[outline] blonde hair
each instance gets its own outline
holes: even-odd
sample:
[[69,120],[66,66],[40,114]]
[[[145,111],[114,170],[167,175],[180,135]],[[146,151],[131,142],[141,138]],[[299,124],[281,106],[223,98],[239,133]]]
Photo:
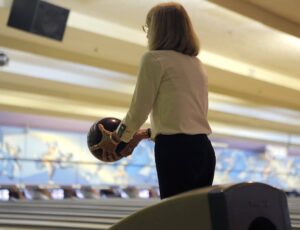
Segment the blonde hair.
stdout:
[[178,3],[172,2],[167,3],[162,3],[155,6],[148,12],[146,19],[146,24],[149,28],[148,35],[148,46],[150,50],[173,50],[192,56],[196,56],[199,52],[200,45],[198,37],[195,32],[192,25],[191,21],[186,11],[182,5]]

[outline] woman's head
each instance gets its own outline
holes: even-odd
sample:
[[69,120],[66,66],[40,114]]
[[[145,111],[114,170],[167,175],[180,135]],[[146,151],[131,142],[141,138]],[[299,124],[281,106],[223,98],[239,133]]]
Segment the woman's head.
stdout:
[[199,53],[199,40],[193,28],[189,17],[186,11],[183,6],[178,3],[172,2],[168,3],[162,3],[155,6],[148,12],[146,19],[146,24],[149,29],[147,34],[148,40],[148,45],[150,50],[174,50],[188,55],[195,56]]

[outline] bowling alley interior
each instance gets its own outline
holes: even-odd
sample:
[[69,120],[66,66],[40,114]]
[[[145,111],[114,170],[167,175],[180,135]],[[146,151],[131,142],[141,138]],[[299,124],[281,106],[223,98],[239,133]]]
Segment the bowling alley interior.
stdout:
[[[187,11],[200,41],[200,51],[197,57],[201,60],[208,77],[208,119],[212,132],[209,136],[216,155],[216,165],[212,186],[194,190],[161,200],[154,153],[155,143],[153,139],[142,140],[134,149],[131,155],[114,162],[103,162],[91,154],[87,142],[87,135],[91,126],[97,121],[109,117],[122,120],[128,111],[135,88],[141,57],[148,51],[147,36],[142,28],[145,23],[147,13],[154,5],[168,1],[158,0],[0,0],[0,221],[0,229],[79,229],[146,230],[150,229],[179,230],[296,230],[300,228],[300,0],[177,0]],[[149,117],[141,128],[151,128]]]

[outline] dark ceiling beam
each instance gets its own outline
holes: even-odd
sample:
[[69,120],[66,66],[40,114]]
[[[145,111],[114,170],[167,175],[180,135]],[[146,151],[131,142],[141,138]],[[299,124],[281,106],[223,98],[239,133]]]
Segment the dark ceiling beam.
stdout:
[[300,125],[296,125],[285,123],[281,123],[268,120],[260,119],[252,117],[248,117],[236,114],[228,113],[219,111],[209,110],[208,117],[210,122],[218,122],[223,123],[229,125],[240,127],[246,127],[251,129],[262,130],[267,130],[277,132],[281,132],[289,134],[295,134],[300,135]]
[[[268,26],[284,32],[293,35],[297,37],[300,37],[300,25],[296,23],[278,15],[270,11],[268,11],[252,3],[248,2],[244,0],[207,0],[209,1],[226,8],[230,10],[234,11],[247,17],[251,18],[264,24]],[[284,4],[284,2],[281,3]]]
[[48,80],[35,78],[30,77],[11,73],[0,72],[0,89],[18,92],[30,93],[31,94],[46,96],[54,96],[58,98],[70,99],[78,102],[87,103],[92,103],[104,105],[109,106],[124,107],[128,107],[131,99],[131,95],[126,94],[115,91],[111,91],[97,88],[92,88],[79,85],[71,84]]
[[103,58],[81,53],[75,49],[72,51],[64,49],[60,47],[51,47],[47,44],[38,44],[35,42],[28,41],[21,38],[17,38],[3,35],[0,34],[0,46],[18,50],[35,54],[40,55],[46,56],[52,58],[79,63],[87,65],[106,69],[135,75],[137,72],[137,67],[135,66],[124,63],[121,63],[114,60],[110,60]]
[[263,81],[253,78],[241,75],[220,69],[210,66],[206,66],[207,71],[209,76],[209,90],[213,92],[234,97],[246,100],[257,104],[261,104],[265,106],[271,106],[291,109],[294,110],[300,110],[300,91],[282,86]]

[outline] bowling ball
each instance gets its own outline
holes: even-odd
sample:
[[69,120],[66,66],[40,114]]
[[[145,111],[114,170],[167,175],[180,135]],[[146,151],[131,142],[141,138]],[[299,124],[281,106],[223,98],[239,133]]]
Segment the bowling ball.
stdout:
[[103,150],[100,148],[95,149],[91,149],[91,147],[97,144],[101,141],[102,137],[102,133],[98,127],[98,124],[102,124],[106,130],[110,131],[111,132],[115,131],[121,122],[118,118],[108,117],[97,121],[91,126],[87,136],[87,144],[90,151],[96,158],[102,161],[109,162],[113,162],[121,159],[123,157],[121,156],[117,156],[116,154],[112,154],[109,161],[104,159],[103,156]]

